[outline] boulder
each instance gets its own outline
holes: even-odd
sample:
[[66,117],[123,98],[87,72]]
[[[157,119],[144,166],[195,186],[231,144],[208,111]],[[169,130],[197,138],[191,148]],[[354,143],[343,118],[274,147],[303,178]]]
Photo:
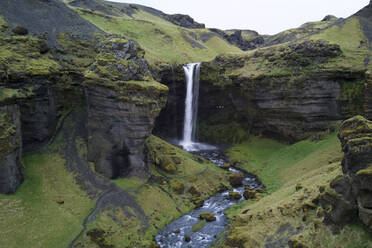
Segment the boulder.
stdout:
[[208,212],[203,212],[205,213],[200,214],[199,218],[203,220],[206,220],[207,222],[211,222],[216,220],[216,218],[213,214]]
[[229,198],[234,200],[238,200],[242,198],[242,195],[239,193],[234,191],[230,191],[229,194]]
[[244,175],[241,173],[237,173],[233,172],[229,177],[229,181],[231,186],[234,187],[236,187],[241,186],[244,178]]

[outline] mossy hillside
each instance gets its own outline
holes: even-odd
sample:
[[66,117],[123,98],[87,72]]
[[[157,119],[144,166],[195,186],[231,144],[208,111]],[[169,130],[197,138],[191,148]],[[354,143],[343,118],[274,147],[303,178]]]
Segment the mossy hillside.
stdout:
[[288,42],[293,41],[297,39],[305,38],[305,37],[318,32],[327,28],[334,24],[339,20],[336,18],[330,18],[329,20],[317,21],[312,22],[308,22],[304,24],[297,28],[286,30],[277,34],[272,36],[266,37],[266,43],[271,44],[275,44]]
[[94,62],[98,52],[96,49],[97,44],[104,39],[104,36],[99,34],[96,35],[95,39],[84,39],[80,37],[75,37],[68,33],[59,33],[56,39],[58,43],[58,48],[52,51],[56,59],[58,59],[58,63],[62,66],[64,71],[83,71]]
[[19,75],[29,75],[33,76],[38,75],[48,75],[60,69],[60,65],[54,60],[52,55],[46,50],[47,45],[45,40],[29,36],[24,36],[10,35],[12,36],[3,35],[0,39],[0,72],[3,76],[12,74]]
[[231,209],[227,212],[229,217],[236,216],[230,227],[226,243],[226,247],[235,247],[237,244],[240,247],[264,247],[275,244],[288,245],[288,242],[306,247],[372,247],[372,242],[368,233],[360,224],[354,223],[346,225],[342,231],[335,235],[329,227],[323,224],[323,210],[318,204],[318,198],[320,193],[320,189],[325,187],[336,177],[342,174],[340,162],[329,164],[324,164],[323,166],[313,170],[307,171],[305,176],[297,178],[302,188],[296,190],[297,182],[287,184],[272,194],[257,201],[251,201],[249,205],[246,203]]
[[333,161],[336,159],[341,159],[342,155],[339,142],[335,133],[325,139],[318,141],[305,140],[291,145],[282,144],[276,141],[252,136],[249,140],[233,147],[227,151],[228,156],[234,161],[238,161],[237,166],[258,176],[265,186],[268,192],[271,193],[279,189],[280,187],[297,178],[305,171],[310,171],[313,169]]
[[0,247],[67,247],[69,243],[81,230],[81,223],[94,204],[82,190],[74,180],[74,176],[65,169],[65,160],[58,154],[45,151],[40,153],[26,155],[23,160],[25,168],[25,181],[14,195],[0,195],[0,211],[1,215],[0,220],[1,225],[0,230]]
[[[107,209],[93,222],[89,224],[88,230],[100,229],[105,231],[105,242],[116,247],[151,247],[153,238],[161,228],[173,220],[188,212],[195,207],[192,201],[196,193],[200,199],[205,199],[216,193],[221,186],[221,184],[228,185],[227,177],[227,173],[206,160],[198,159],[193,155],[173,146],[152,135],[147,141],[147,146],[149,150],[149,162],[154,163],[155,158],[167,159],[171,161],[177,160],[175,165],[177,169],[175,173],[169,173],[161,168],[153,164],[149,178],[139,178],[135,177],[113,180],[117,185],[126,190],[129,190],[143,210],[146,216],[136,217],[134,210],[129,209],[127,210],[134,215],[129,217],[117,209]],[[80,241],[84,247],[92,247],[94,243],[89,236],[84,235]],[[178,191],[178,187],[174,187],[175,182],[183,186],[183,191]],[[146,227],[141,225],[141,218],[145,218],[148,224]],[[197,160],[204,161],[201,163]],[[111,218],[115,215],[115,219]]]
[[[227,42],[215,35],[211,31],[204,29],[193,29],[191,30],[177,26],[158,17],[141,10],[137,10],[131,17],[124,15],[118,17],[105,15],[96,11],[83,11],[79,8],[75,8],[82,17],[91,22],[108,33],[122,35],[128,39],[136,40],[146,52],[145,58],[153,65],[162,62],[177,64],[187,63],[191,61],[206,61],[211,60],[218,54],[229,52],[240,52],[240,49],[227,43]],[[195,42],[194,46],[186,40],[187,38]],[[210,39],[201,39],[209,35]]]
[[232,222],[226,234],[228,239],[218,241],[219,247],[223,244],[227,247],[263,247],[276,244],[288,245],[288,240],[294,244],[310,247],[370,247],[372,244],[366,231],[358,224],[347,225],[338,235],[332,235],[331,229],[323,224],[323,211],[318,202],[321,192],[327,191],[331,182],[342,174],[341,165],[342,153],[336,134],[332,134],[321,141],[304,141],[291,145],[286,145],[270,140],[251,137],[250,141],[234,147],[228,151],[230,158],[240,162],[236,164],[249,171],[256,173],[265,185],[269,194],[260,199],[245,201],[228,209],[226,213]]
[[[361,70],[365,69],[365,60],[370,54],[368,39],[366,38],[362,29],[359,20],[355,17],[347,19],[343,24],[333,26],[323,31],[309,37],[309,39],[318,39],[326,40],[332,43],[338,44],[343,52],[343,56],[337,58],[331,59],[328,64],[327,62],[324,66],[325,69],[331,69],[339,67],[340,69],[349,70]],[[369,64],[367,67],[369,68]]]

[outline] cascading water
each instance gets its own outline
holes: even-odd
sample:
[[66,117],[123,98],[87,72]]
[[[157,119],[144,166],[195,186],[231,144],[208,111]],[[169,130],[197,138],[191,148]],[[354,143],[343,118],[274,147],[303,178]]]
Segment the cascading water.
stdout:
[[185,76],[186,78],[186,88],[185,111],[184,124],[183,135],[183,139],[180,144],[187,150],[192,150],[195,138],[196,132],[196,124],[198,104],[199,86],[199,81],[200,63],[192,63],[184,65]]
[[192,63],[184,65],[185,76],[186,78],[186,90],[185,111],[184,124],[183,135],[183,139],[180,144],[185,150],[189,151],[208,150],[215,149],[215,147],[208,145],[196,142],[196,128],[198,109],[199,85],[199,79],[200,67],[201,63]]

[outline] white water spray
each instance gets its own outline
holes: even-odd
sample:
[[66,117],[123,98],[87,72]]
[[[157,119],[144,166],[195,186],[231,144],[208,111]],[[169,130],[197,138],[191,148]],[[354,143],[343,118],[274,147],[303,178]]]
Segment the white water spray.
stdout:
[[183,136],[183,140],[181,141],[181,145],[185,150],[189,151],[206,150],[215,149],[215,147],[206,144],[196,143],[196,128],[198,109],[199,85],[200,63],[191,63],[184,65],[185,76],[186,78],[186,89],[185,112],[184,123]]

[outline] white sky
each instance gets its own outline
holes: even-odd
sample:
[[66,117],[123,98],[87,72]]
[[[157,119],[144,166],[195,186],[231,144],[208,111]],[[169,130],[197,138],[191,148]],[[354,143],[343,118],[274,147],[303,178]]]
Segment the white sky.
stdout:
[[116,2],[135,3],[155,8],[169,14],[181,13],[182,14],[187,14],[194,18],[197,22],[204,23],[208,28],[231,29],[249,29],[258,31],[261,34],[274,34],[287,29],[297,27],[306,22],[320,20],[325,16],[329,14],[345,18],[353,14],[368,4],[370,0],[227,0],[132,0],[109,0]]

